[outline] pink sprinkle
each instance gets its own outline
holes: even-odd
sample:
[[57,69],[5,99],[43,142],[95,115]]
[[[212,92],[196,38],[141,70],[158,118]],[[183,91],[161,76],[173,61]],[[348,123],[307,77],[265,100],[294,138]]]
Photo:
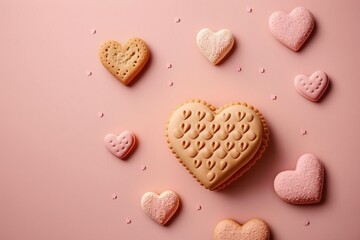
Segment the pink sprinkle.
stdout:
[[261,67],[260,66],[259,71],[260,73],[264,73],[265,71],[265,69]]
[[300,132],[301,135],[303,135],[307,134],[307,131],[305,129],[301,129]]
[[146,170],[147,166],[146,168],[146,165],[142,165],[141,167],[141,171],[142,169],[143,171]]
[[168,69],[171,68],[172,68],[172,64],[171,63],[167,63],[166,66]]
[[237,66],[236,69],[237,72],[240,72],[242,70],[240,66]]
[[178,23],[182,20],[178,17],[175,17],[174,20],[175,23]]
[[126,224],[131,224],[131,222],[132,222],[130,218],[126,218],[125,220]]
[[310,224],[310,220],[305,220],[305,226],[309,226]]
[[246,6],[246,10],[249,14],[250,13],[252,12],[252,8],[248,6],[247,8]]
[[200,204],[197,204],[197,208],[196,208],[199,212],[202,208],[202,206]]
[[169,81],[168,84],[168,86],[173,86],[173,82],[171,81]]
[[116,193],[113,193],[112,195],[112,199],[115,199],[113,200],[117,199],[117,197]]
[[276,100],[277,98],[277,96],[273,94],[269,97],[271,97],[271,100]]
[[92,28],[91,30],[90,28],[90,33],[92,34],[96,34],[96,29]]
[[100,112],[98,112],[98,117],[101,118],[104,116],[104,113]]
[[92,72],[90,71],[86,71],[86,75],[89,76],[93,75],[92,74]]

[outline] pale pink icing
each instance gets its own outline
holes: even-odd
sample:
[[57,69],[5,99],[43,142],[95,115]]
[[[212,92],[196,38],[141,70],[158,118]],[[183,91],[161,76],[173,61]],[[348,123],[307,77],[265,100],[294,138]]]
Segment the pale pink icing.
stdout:
[[314,73],[309,77],[305,75],[301,74],[296,76],[294,80],[294,84],[297,91],[303,96],[308,99],[312,101],[316,101],[320,99],[320,98],[326,90],[326,89],[328,85],[329,81],[325,72],[321,71],[317,71]]
[[270,16],[269,23],[269,27],[271,32],[275,37],[279,41],[286,46],[294,51],[298,51],[310,35],[314,27],[315,21],[313,16],[310,11],[303,7],[297,7],[289,14],[281,12],[275,12]]
[[320,201],[322,193],[324,177],[324,170],[323,166],[316,156],[312,154],[303,154],[299,159],[297,163],[295,171],[291,170],[281,172],[277,175],[274,181],[274,188],[278,196],[283,200],[290,203],[295,204],[305,204],[316,203]]
[[159,195],[153,192],[148,192],[144,194],[141,200],[141,205],[146,214],[161,225],[165,225],[168,222],[178,209],[180,200],[176,193],[172,191],[165,191]]
[[198,32],[197,37],[197,44],[202,53],[207,57],[209,61],[215,65],[218,63],[226,56],[233,46],[234,40],[232,33],[228,29],[223,29],[215,33],[211,29],[204,28]]
[[124,131],[118,136],[111,134],[106,135],[104,142],[105,145],[109,151],[119,158],[123,159],[131,152],[135,145],[135,138],[134,134],[129,131]]

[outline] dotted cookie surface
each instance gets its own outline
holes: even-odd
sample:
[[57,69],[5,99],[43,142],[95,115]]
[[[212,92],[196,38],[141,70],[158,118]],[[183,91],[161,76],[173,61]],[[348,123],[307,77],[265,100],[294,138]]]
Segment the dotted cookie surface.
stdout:
[[316,72],[311,75],[312,76],[308,76],[301,74],[297,75],[294,80],[294,84],[297,91],[303,96],[309,100],[314,101],[318,101],[324,93],[328,87],[329,81],[325,72],[321,71],[316,71]]
[[179,107],[172,115],[168,123],[167,130],[167,135],[169,146],[174,154],[189,172],[206,188],[213,190],[219,190],[234,180],[246,170],[259,158],[267,143],[268,137],[268,131],[266,123],[260,112],[256,109],[243,103],[236,103],[225,106],[223,108],[217,109],[202,101],[198,100],[192,100]]
[[134,149],[136,140],[135,136],[132,132],[128,131],[124,131],[118,136],[111,134],[106,135],[105,140],[104,138],[104,143],[107,149],[118,158],[125,159],[129,154]]
[[123,46],[119,43],[115,41],[111,40],[104,43],[101,47],[99,53],[99,57],[101,62],[109,72],[113,75],[124,84],[128,85],[142,69],[145,65],[148,60],[150,54],[148,48],[146,44],[142,39],[136,38],[132,38]]

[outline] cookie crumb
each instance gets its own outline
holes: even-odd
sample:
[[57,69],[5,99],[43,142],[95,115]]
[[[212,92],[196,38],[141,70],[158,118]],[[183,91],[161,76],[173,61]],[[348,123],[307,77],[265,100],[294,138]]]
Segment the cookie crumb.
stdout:
[[239,66],[237,66],[235,70],[238,72],[239,72],[243,69]]
[[147,169],[146,165],[141,165],[141,170],[145,171]]
[[176,23],[178,23],[182,20],[178,17],[174,17],[174,22]]
[[92,76],[92,72],[90,71],[86,71],[86,75],[88,76]]
[[199,204],[197,204],[196,209],[198,211],[200,211],[202,208],[203,207]]
[[96,29],[92,28],[91,30],[90,28],[90,34],[94,34],[92,35],[96,34]]
[[251,7],[247,6],[246,9],[246,10],[248,13],[252,13],[253,9]]
[[270,96],[271,100],[276,100],[277,98],[277,96],[273,94]]
[[168,84],[168,86],[173,86],[173,82],[171,81],[169,81]]
[[116,193],[112,193],[111,199],[112,198],[113,200],[117,199],[117,197]]
[[306,135],[307,133],[308,132],[304,129],[301,129],[300,132],[301,135]]
[[167,63],[166,66],[168,69],[172,68],[172,64],[171,63]]
[[310,224],[310,220],[305,220],[305,226],[309,226]]
[[98,117],[100,118],[104,117],[104,113],[102,112],[98,112]]
[[259,69],[260,74],[261,73],[265,73],[265,69],[261,67]]
[[126,224],[131,224],[132,222],[133,221],[129,218],[126,218],[125,221]]

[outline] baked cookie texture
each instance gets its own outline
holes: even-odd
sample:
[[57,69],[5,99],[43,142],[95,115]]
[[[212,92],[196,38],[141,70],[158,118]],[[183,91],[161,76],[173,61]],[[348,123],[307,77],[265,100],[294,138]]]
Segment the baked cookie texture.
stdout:
[[99,53],[99,57],[101,62],[107,70],[121,82],[126,85],[129,85],[145,66],[150,56],[150,52],[146,44],[142,39],[138,38],[132,38],[124,45],[122,45],[116,41],[112,40],[106,41],[100,48]]
[[183,104],[173,112],[167,124],[166,131],[166,135],[169,148],[179,161],[199,183],[207,189],[216,191],[224,188],[250,169],[261,156],[267,146],[269,138],[269,129],[265,119],[258,109],[246,103],[237,102],[226,105],[218,109],[202,100],[194,99]]
[[231,219],[225,219],[219,222],[216,226],[214,230],[214,240],[270,240],[270,230],[267,224],[263,220],[258,218],[253,218],[255,219],[251,219],[242,225],[235,221]]

